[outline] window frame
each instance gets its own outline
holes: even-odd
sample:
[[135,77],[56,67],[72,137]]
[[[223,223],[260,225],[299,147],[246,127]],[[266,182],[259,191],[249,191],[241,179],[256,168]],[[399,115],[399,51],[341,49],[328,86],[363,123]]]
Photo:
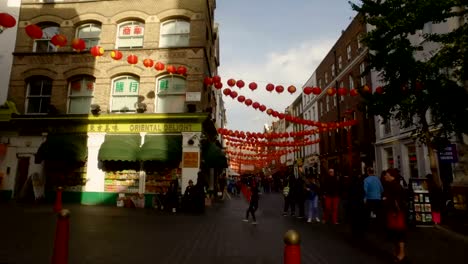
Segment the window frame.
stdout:
[[366,76],[363,76],[363,74],[365,71],[365,64],[366,63],[362,62],[359,67],[360,67],[360,82],[361,86],[367,85],[365,84],[367,83]]
[[[48,114],[48,111],[44,112],[37,112],[39,113],[30,112],[29,105],[30,98],[40,98],[41,100],[40,107],[39,107],[41,110],[42,106],[42,99],[45,98],[49,98],[49,107],[51,104],[52,93],[53,85],[53,81],[51,78],[44,76],[36,76],[29,78],[27,81],[26,97],[25,104],[25,113],[29,115],[44,115]],[[35,80],[41,80],[41,94],[39,95],[30,95],[31,89],[31,82]],[[50,94],[48,95],[43,95],[42,92],[44,85],[43,81],[50,81]]]
[[[181,97],[182,95],[184,98],[184,106],[186,105],[187,101],[186,102],[187,85],[188,83],[186,78],[180,76],[168,75],[164,75],[157,78],[156,83],[155,109],[155,113],[173,113],[171,112],[166,112],[168,111],[161,112],[157,111],[159,110],[159,103],[160,97],[168,97],[173,96],[173,97],[177,96]],[[175,79],[184,80],[184,87],[183,91],[171,91],[171,85],[173,85],[173,80]],[[160,86],[160,81],[165,79],[170,79],[169,85],[167,89],[168,90],[163,93],[161,93]],[[186,110],[182,110],[181,112],[173,112],[176,113],[182,113]]]
[[[86,75],[83,75],[79,76],[75,76],[69,79],[68,81],[68,85],[67,106],[67,114],[73,115],[80,114],[87,114],[85,113],[71,113],[70,110],[71,100],[74,98],[91,98],[91,104],[93,104],[94,94],[94,89],[96,81],[96,79],[92,76]],[[88,80],[92,80],[93,84],[93,88],[91,94],[92,95],[72,95],[72,83],[78,81],[83,82],[87,79]],[[80,89],[84,88],[83,84]],[[89,113],[91,109],[88,109],[88,113]],[[90,89],[86,87],[86,89],[88,89],[89,90]]]
[[342,66],[343,66],[342,62],[342,58],[341,54],[338,58],[338,70],[342,70]]
[[[126,74],[128,75],[121,75],[116,77],[112,79],[111,86],[110,100],[110,104],[109,111],[112,113],[127,113],[127,112],[131,113],[135,113],[137,109],[136,103],[137,105],[140,94],[140,80],[139,76],[130,75]],[[114,105],[113,98],[114,100],[115,86],[116,82],[123,79],[125,78],[126,80],[131,79],[135,79],[138,83],[138,87],[137,94],[135,95],[127,95],[129,94],[122,95],[118,95],[115,97],[136,97],[136,101],[134,107],[134,109],[124,110],[113,110]]]
[[352,49],[351,44],[348,44],[346,50],[347,54],[347,58],[349,62],[350,61],[352,57]]
[[[57,52],[58,48],[54,45],[51,42],[51,40],[54,35],[50,36],[51,37],[46,36],[46,30],[44,29],[51,28],[57,28],[55,35],[60,33],[60,28],[61,28],[59,24],[52,22],[45,22],[41,24],[39,24],[39,25],[43,32],[43,37],[40,39],[35,39],[33,43],[33,52],[36,53],[52,53]],[[47,47],[47,51],[37,51],[38,42],[44,42],[47,41],[48,45]],[[54,46],[52,50],[48,50],[52,47],[50,46]]]
[[[144,47],[145,27],[145,23],[137,20],[127,20],[122,22],[117,25],[116,39],[115,46],[116,49],[139,49]],[[139,36],[132,36],[134,35],[128,36],[120,36],[120,32],[121,28],[129,25],[133,27],[136,25],[140,25],[143,29],[143,33]],[[124,39],[140,39],[141,37],[141,46],[126,46],[122,47],[121,45],[121,41],[122,37]]]
[[[90,22],[82,24],[76,28],[76,33],[75,31],[76,38],[79,38],[84,40],[86,44],[86,46],[85,50],[89,50],[90,49],[94,46],[97,45],[99,45],[101,38],[102,28],[102,24],[101,24],[97,22]],[[80,36],[80,30],[89,26],[90,27],[94,26],[98,28],[99,28],[99,37],[97,38],[84,38]],[[95,40],[97,39],[97,43],[94,45],[89,45],[89,42],[86,40]]]
[[[182,19],[178,18],[180,19],[172,19],[161,22],[160,26],[159,47],[160,48],[166,48],[185,47],[189,47],[190,45],[191,24],[191,21],[186,19]],[[175,23],[175,27],[177,30],[177,24],[183,22],[181,23],[186,23],[188,24],[189,32],[185,33],[164,33],[164,28],[167,24],[174,23]],[[161,43],[163,42],[162,39],[166,36],[187,36],[188,41],[189,42],[183,45],[176,45],[172,44],[163,46]]]

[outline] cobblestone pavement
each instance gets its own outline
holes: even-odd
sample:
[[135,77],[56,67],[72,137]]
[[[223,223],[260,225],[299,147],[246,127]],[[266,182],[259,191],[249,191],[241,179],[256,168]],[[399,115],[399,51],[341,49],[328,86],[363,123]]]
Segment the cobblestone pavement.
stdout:
[[[241,264],[281,264],[283,252],[283,234],[289,229],[294,229],[300,232],[302,240],[302,263],[310,264],[335,263],[386,263],[389,246],[377,237],[370,237],[363,242],[358,242],[350,239],[344,227],[305,223],[293,218],[280,216],[283,201],[279,194],[264,194],[260,202],[260,209],[257,215],[259,224],[255,226],[241,221],[248,206],[243,198],[234,198],[207,210],[206,214],[201,216],[163,213],[148,209],[126,209],[113,207],[68,205],[63,206],[71,211],[70,264],[95,263],[144,263],[173,264],[212,263]],[[9,203],[0,205],[0,236],[0,263],[18,264],[27,263],[50,263],[53,245],[56,217],[51,211],[51,205],[44,206],[26,207]],[[422,240],[424,246],[434,240],[430,247],[409,254],[417,260],[413,263],[439,263],[443,260],[462,260],[464,252],[468,247],[460,241],[453,241],[432,229],[420,231],[424,235],[416,234],[419,238],[410,243],[410,247],[418,247],[418,240]],[[443,263],[464,263],[462,262],[447,262]],[[419,262],[423,257],[425,262]]]

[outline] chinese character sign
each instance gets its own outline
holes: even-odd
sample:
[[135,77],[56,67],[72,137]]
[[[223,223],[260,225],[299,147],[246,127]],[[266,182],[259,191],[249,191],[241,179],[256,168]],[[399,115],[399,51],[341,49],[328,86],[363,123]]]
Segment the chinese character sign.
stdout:
[[123,81],[117,81],[115,84],[115,93],[122,93],[124,92],[124,88],[125,84]]
[[129,92],[132,93],[138,93],[138,82],[134,81],[130,82],[130,87]]
[[144,33],[144,26],[139,24],[135,24],[137,25],[126,25],[121,27],[120,30],[120,36],[128,37],[135,36],[142,36]]

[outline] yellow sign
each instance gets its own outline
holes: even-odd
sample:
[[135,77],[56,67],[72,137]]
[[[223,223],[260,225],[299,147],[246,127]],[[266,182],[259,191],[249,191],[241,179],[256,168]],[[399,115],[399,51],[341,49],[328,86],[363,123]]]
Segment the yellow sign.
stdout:
[[197,152],[183,152],[183,167],[186,168],[198,168],[199,166],[199,153]]
[[138,123],[134,124],[90,124],[86,127],[88,132],[96,132],[119,133],[138,133],[142,132],[153,133],[162,133],[185,132],[196,132],[201,131],[201,124],[195,124],[173,123],[147,123],[141,124]]

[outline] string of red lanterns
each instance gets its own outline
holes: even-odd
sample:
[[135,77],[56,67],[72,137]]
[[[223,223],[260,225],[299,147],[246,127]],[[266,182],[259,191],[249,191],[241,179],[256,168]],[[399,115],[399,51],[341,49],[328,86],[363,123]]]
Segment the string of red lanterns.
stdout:
[[0,13],[0,33],[1,33],[5,30],[3,29],[11,28],[15,26],[17,22],[15,18],[11,15],[7,13]]

